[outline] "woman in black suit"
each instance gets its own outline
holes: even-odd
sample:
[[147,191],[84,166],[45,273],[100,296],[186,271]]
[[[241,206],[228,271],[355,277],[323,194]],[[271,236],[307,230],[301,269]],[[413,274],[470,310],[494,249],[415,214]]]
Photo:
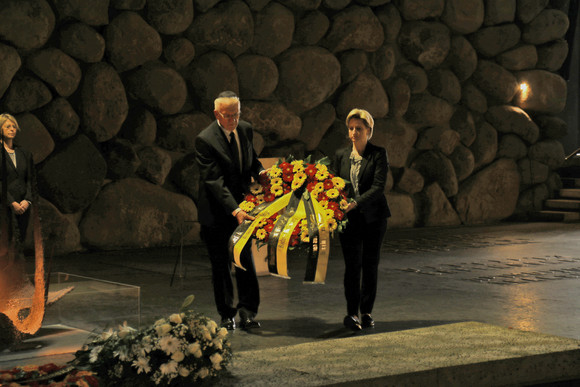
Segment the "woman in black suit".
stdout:
[[[25,238],[29,220],[30,208],[32,198],[31,185],[31,177],[33,165],[31,154],[21,148],[15,146],[14,139],[20,129],[16,120],[11,114],[0,114],[0,125],[2,137],[3,148],[6,165],[7,197],[6,202],[13,214],[11,224],[8,231],[17,235],[14,236],[18,242],[22,242]],[[13,227],[15,222],[18,227]]]
[[354,109],[348,115],[346,121],[350,141],[352,145],[337,151],[334,160],[334,170],[340,177],[352,183],[348,186],[348,196],[353,199],[345,210],[348,220],[347,228],[339,235],[345,263],[344,287],[347,304],[347,315],[344,319],[344,325],[353,330],[374,327],[374,321],[371,315],[377,291],[377,274],[380,255],[380,249],[387,227],[387,222],[390,212],[384,192],[387,179],[388,163],[386,150],[368,142],[373,135],[374,120],[366,110]]

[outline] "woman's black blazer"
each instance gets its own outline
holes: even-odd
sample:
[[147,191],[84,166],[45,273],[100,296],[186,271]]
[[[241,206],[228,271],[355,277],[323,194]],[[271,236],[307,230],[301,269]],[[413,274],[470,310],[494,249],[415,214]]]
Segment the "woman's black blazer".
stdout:
[[[31,154],[22,148],[16,147],[15,149],[16,161],[16,168],[8,154],[4,149],[6,163],[7,179],[7,206],[14,202],[20,203],[23,199],[32,202],[31,177],[33,165]],[[2,184],[1,175],[2,171],[0,167],[0,189]]]
[[[347,184],[347,190],[348,196],[357,202],[357,207],[352,211],[359,211],[364,218],[365,222],[369,223],[383,218],[390,217],[391,213],[384,193],[387,179],[388,167],[388,160],[385,148],[376,146],[368,142],[364,152],[359,175],[359,195],[355,196],[352,184]],[[351,169],[350,155],[352,151],[352,146],[338,150],[335,155],[333,167],[336,174],[346,180],[350,182],[350,167]]]

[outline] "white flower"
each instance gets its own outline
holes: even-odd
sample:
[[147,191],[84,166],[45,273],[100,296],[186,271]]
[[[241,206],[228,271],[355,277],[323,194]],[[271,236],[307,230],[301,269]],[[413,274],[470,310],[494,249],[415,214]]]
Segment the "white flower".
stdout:
[[128,326],[126,321],[123,323],[124,324],[119,326],[119,330],[118,334],[119,338],[123,339],[132,332],[136,331],[132,327]]
[[198,371],[197,376],[202,379],[208,376],[209,375],[209,371],[208,368],[204,367]]
[[201,334],[204,340],[209,341],[213,340],[212,339],[211,334],[207,328],[206,327],[202,327]]
[[212,341],[213,346],[219,350],[222,350],[222,343],[221,339],[217,338]]
[[218,327],[216,322],[212,320],[209,320],[206,325],[206,326],[209,330],[212,333],[210,334],[215,334],[216,332],[217,327]]
[[202,355],[202,353],[200,345],[198,342],[194,342],[196,343],[189,344],[187,348],[187,352],[197,358],[200,358]]
[[178,373],[181,377],[185,378],[189,376],[190,372],[190,370],[188,368],[180,366],[178,369]]
[[180,314],[173,314],[169,316],[169,321],[175,324],[180,324],[182,322],[182,318],[181,318]]
[[163,375],[166,375],[177,374],[178,363],[174,361],[170,361],[168,362],[160,365],[160,370]]
[[174,355],[171,356],[172,360],[173,360],[179,363],[180,362],[185,358],[185,356],[183,352],[179,351],[176,352],[172,354]]
[[176,338],[171,336],[163,336],[159,341],[159,345],[161,350],[162,350],[167,354],[169,355],[174,353],[178,350],[179,350],[180,345],[180,341]]
[[98,360],[98,356],[103,348],[103,346],[97,346],[93,348],[90,353],[89,360],[90,363],[94,363]]
[[120,361],[126,361],[130,360],[128,348],[124,346],[116,346],[117,349],[113,351],[114,357],[118,357]]
[[211,361],[214,369],[219,370],[221,369],[221,365],[219,364],[223,361],[223,357],[218,353],[214,353],[210,358]]
[[143,357],[139,357],[138,359],[133,361],[132,366],[133,364],[133,367],[137,368],[137,373],[140,374],[141,372],[148,373],[152,370],[149,364],[149,360],[147,358]]
[[217,333],[217,336],[222,339],[226,337],[228,333],[227,329],[222,327],[222,328],[219,329]]
[[109,329],[109,330],[102,333],[101,335],[101,339],[104,341],[108,340],[112,335],[113,337],[114,332],[112,328]]
[[170,332],[172,328],[173,327],[169,324],[167,323],[156,327],[156,331],[159,336],[162,336]]

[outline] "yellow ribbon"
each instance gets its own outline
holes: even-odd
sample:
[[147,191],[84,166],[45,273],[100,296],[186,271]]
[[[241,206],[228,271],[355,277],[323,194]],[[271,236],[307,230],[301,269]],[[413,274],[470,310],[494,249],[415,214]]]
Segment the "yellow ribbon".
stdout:
[[[241,252],[252,235],[254,230],[263,219],[267,219],[287,206],[291,196],[291,192],[279,198],[264,208],[260,210],[257,208],[249,214],[256,217],[254,221],[246,221],[242,224],[248,227],[247,228],[238,240],[234,240],[233,253],[234,264],[238,267],[245,270],[240,259]],[[248,226],[247,222],[251,222]],[[254,213],[255,210],[258,213]],[[234,233],[234,237],[236,233]]]

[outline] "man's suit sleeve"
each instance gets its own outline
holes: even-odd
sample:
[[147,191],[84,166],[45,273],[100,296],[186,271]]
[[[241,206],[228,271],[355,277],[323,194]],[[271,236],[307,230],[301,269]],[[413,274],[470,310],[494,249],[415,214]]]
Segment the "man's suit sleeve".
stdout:
[[209,191],[208,194],[213,196],[224,208],[229,213],[233,212],[239,205],[228,188],[226,187],[224,179],[224,172],[212,154],[216,149],[204,139],[198,136],[195,142],[195,155],[199,167],[200,179],[201,184],[204,184],[206,189]]

